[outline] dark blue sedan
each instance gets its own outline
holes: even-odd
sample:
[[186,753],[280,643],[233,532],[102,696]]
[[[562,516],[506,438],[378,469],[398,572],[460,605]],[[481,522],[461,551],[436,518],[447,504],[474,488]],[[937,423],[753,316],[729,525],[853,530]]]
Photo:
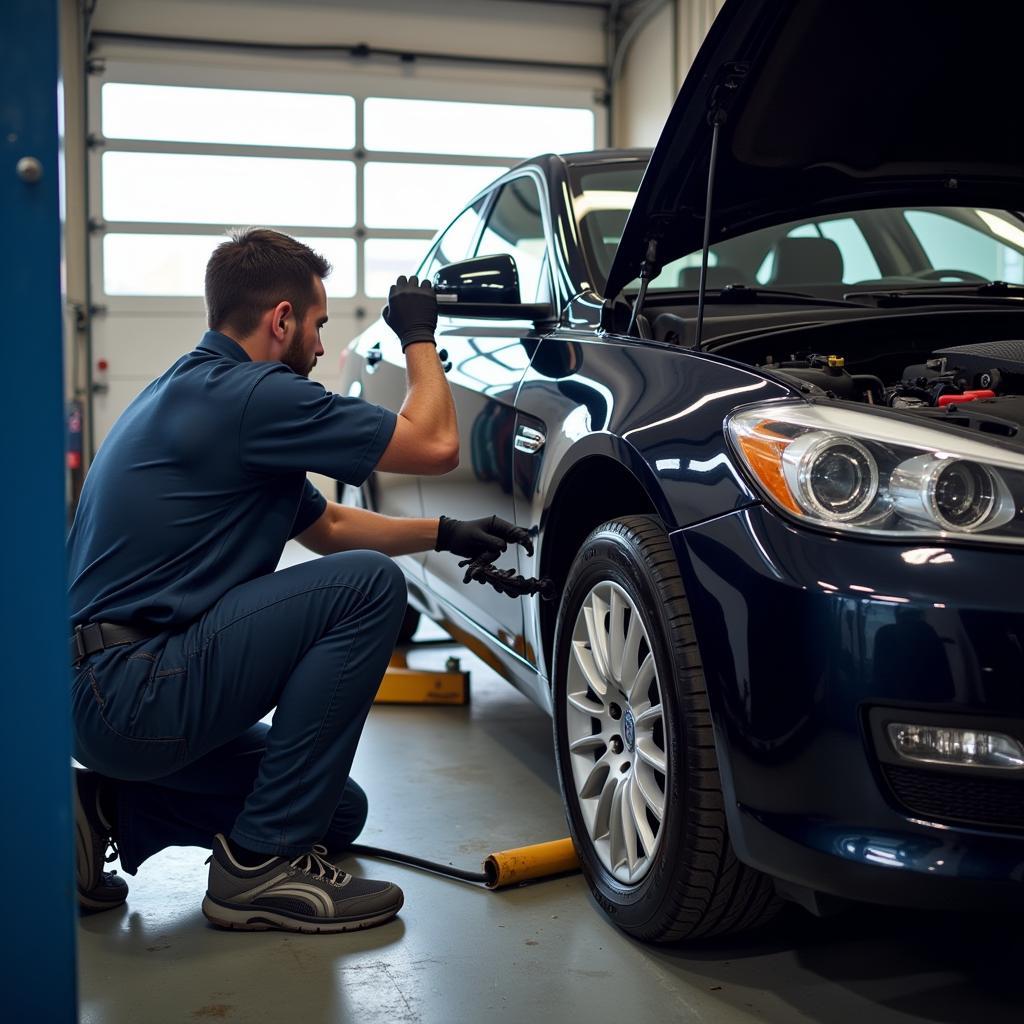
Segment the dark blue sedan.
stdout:
[[[418,273],[435,281],[442,313],[439,329],[462,432],[462,465],[444,478],[375,475],[354,499],[391,515],[502,516],[535,531],[535,556],[511,550],[496,567],[551,580],[554,597],[512,598],[471,582],[448,554],[404,557],[413,608],[432,617],[553,715],[555,752],[570,828],[595,898],[619,926],[643,940],[666,941],[725,933],[764,923],[786,897],[817,911],[844,898],[907,906],[1008,906],[1021,898],[1024,863],[1024,227],[1024,143],[995,97],[1015,95],[1023,12],[1013,5],[968,5],[729,1],[695,61],[656,149],[539,157],[514,168],[473,200],[437,239]],[[341,390],[397,408],[406,387],[399,345],[379,321],[351,344]]]

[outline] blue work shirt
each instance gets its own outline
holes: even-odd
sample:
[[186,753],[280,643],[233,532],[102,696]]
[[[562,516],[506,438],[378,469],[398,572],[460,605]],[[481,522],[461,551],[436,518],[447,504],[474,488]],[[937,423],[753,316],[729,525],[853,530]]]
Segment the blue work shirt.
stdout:
[[215,604],[230,588],[275,570],[286,541],[312,525],[326,509],[325,498],[306,480],[306,472],[317,472],[357,486],[370,474],[391,439],[397,418],[393,412],[359,399],[333,394],[279,362],[254,362],[238,344],[220,332],[208,331],[198,345],[140,393],[115,423],[90,466],[68,542],[71,624],[104,621],[163,630],[182,628]]

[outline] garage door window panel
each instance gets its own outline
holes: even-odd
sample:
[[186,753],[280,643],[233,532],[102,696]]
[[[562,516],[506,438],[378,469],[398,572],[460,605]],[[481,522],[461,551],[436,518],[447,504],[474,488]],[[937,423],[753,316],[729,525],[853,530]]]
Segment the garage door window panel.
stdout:
[[101,89],[102,132],[106,139],[294,147],[322,149],[352,149],[355,144],[355,102],[352,96],[307,93],[126,83],[105,83]]
[[503,171],[502,167],[449,164],[411,164],[404,162],[371,162],[365,166],[364,185],[364,220],[367,228],[437,230],[447,223],[469,196],[483,189]]
[[[190,297],[203,295],[206,264],[214,248],[225,240],[223,235],[154,234],[147,233],[108,233],[103,240],[104,291],[111,296],[147,296]],[[355,240],[342,238],[304,238],[299,239],[326,257],[332,265],[332,271],[324,283],[328,297],[352,297],[356,291],[355,268]]]
[[324,227],[351,227],[355,222],[355,165],[349,161],[154,153],[107,152],[102,159],[102,199],[104,220],[117,222],[241,224],[276,224]]
[[368,239],[364,245],[364,292],[367,296],[376,297],[387,296],[390,287],[399,275],[409,275],[414,273],[423,260],[424,254],[430,242],[424,239]]
[[593,112],[587,109],[523,105],[374,97],[365,101],[365,145],[371,150],[419,153],[523,158],[539,152],[567,152],[593,149],[595,125]]

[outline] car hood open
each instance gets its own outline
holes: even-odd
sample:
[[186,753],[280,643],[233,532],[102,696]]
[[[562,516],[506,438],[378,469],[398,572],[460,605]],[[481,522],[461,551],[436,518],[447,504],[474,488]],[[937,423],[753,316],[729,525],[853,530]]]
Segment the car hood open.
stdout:
[[657,239],[657,266],[702,248],[713,116],[722,120],[714,182],[711,243],[769,225],[834,211],[909,203],[925,205],[981,205],[1010,209],[1024,207],[1024,139],[1016,115],[1024,31],[1024,4],[982,0],[967,3],[944,0],[727,0],[700,50],[671,111],[643,179],[608,276],[606,299],[612,299],[638,274],[650,240]]

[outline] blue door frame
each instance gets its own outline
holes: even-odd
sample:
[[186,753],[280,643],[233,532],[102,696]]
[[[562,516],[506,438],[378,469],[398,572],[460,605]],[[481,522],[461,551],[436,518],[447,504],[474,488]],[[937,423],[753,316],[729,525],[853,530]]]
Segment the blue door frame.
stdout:
[[[62,317],[58,27],[58,0],[4,0],[0,5],[0,225],[0,280],[6,313],[3,380],[0,386],[0,442],[3,448],[0,523],[4,547],[0,568],[0,695],[0,862],[3,868],[2,1016],[9,1021],[73,1021],[76,1017],[76,911],[70,795],[71,743],[65,564],[65,453]],[[18,164],[33,157],[42,169],[40,177]]]

